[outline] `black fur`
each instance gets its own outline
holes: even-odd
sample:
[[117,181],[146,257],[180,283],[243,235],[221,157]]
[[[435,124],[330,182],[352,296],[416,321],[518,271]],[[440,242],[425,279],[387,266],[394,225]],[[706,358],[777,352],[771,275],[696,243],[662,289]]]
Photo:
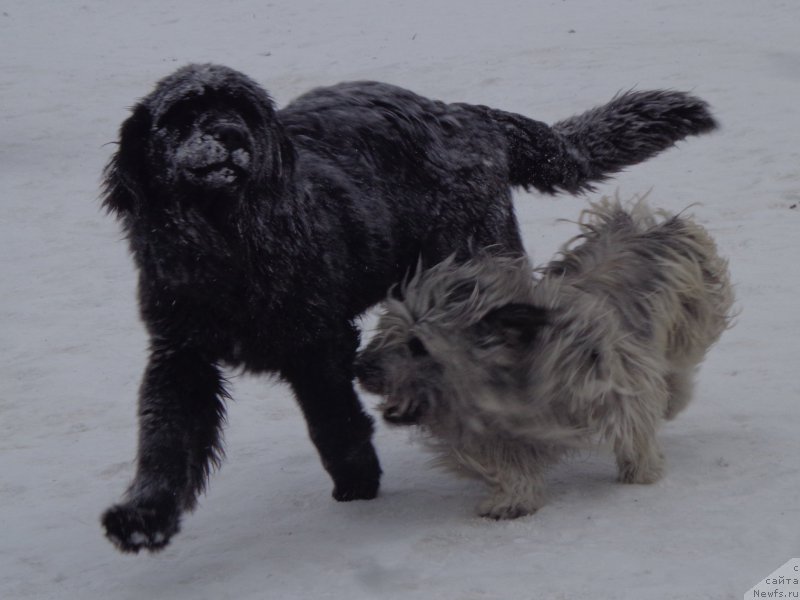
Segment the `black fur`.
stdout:
[[159,550],[178,531],[181,512],[193,508],[211,469],[222,459],[221,433],[226,395],[221,367],[230,364],[255,372],[278,373],[291,385],[307,421],[310,435],[333,482],[337,500],[370,499],[377,494],[381,470],[371,442],[372,424],[352,388],[353,362],[360,338],[354,320],[421,259],[434,264],[455,251],[492,245],[520,254],[523,249],[511,201],[511,186],[533,187],[544,192],[585,190],[611,173],[652,156],[688,135],[706,132],[716,126],[704,102],[680,92],[633,92],[615,98],[611,104],[553,126],[487,107],[435,102],[383,83],[361,82],[314,90],[277,112],[266,92],[245,75],[218,65],[189,65],[162,80],[121,126],[119,147],[105,171],[104,205],[122,221],[138,268],[140,312],[151,336],[151,354],[139,395],[140,434],[137,473],[122,503],[109,509],[102,518],[108,536],[122,551]]

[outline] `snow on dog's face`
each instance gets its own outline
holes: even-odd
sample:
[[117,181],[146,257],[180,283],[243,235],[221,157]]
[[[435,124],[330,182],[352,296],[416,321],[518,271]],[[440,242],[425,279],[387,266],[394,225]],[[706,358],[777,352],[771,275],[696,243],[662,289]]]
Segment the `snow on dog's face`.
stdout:
[[291,151],[276,120],[272,101],[266,91],[242,73],[220,65],[188,65],[161,80],[152,92],[139,103],[121,128],[119,148],[106,170],[106,206],[117,211],[133,210],[137,203],[152,201],[155,193],[160,203],[171,199],[212,198],[222,200],[240,197],[248,188],[267,189],[281,179],[284,169],[289,167]]
[[545,312],[527,303],[531,293],[533,280],[530,266],[525,258],[483,256],[458,264],[452,257],[425,271],[420,271],[400,289],[399,298],[388,298],[374,337],[357,358],[356,374],[360,384],[366,391],[382,396],[384,419],[396,423],[424,422],[428,416],[435,421],[437,411],[453,409],[462,394],[474,394],[481,386],[495,390],[501,386],[523,389],[525,383],[519,380],[519,362],[529,343],[546,319]]
[[274,116],[270,99],[264,91],[245,76],[227,68],[209,65],[197,66],[193,65],[180,70],[160,82],[156,89],[144,102],[152,115],[150,158],[163,164],[163,171],[159,174],[166,185],[185,183],[193,187],[213,189],[228,189],[241,185],[258,171],[264,150],[263,138]]

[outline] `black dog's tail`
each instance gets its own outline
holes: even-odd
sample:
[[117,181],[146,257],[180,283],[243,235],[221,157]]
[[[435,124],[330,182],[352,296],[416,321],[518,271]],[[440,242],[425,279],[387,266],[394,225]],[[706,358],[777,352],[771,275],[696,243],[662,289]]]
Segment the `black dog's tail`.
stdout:
[[516,114],[490,109],[490,116],[503,127],[509,142],[510,183],[527,188],[531,186],[542,192],[553,193],[562,190],[572,193],[592,190],[594,183],[600,182],[626,167],[646,160],[688,136],[706,133],[718,127],[705,101],[684,92],[656,90],[652,91],[632,91],[618,95],[608,103],[550,126]]

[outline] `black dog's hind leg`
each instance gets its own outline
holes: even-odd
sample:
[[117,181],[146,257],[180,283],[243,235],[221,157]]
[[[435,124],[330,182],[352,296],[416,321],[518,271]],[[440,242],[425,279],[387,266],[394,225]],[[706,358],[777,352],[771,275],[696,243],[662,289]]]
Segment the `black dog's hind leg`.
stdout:
[[353,326],[349,325],[334,337],[292,357],[282,371],[284,376],[292,387],[306,420],[310,436],[318,451],[323,465],[334,482],[333,497],[339,501],[371,499],[377,495],[381,472],[379,462],[371,441],[373,429],[372,418],[364,412],[353,386],[353,364],[358,343],[358,334]]
[[154,347],[141,385],[139,407],[139,445],[136,475],[121,504],[112,507],[101,517],[107,536],[122,552],[138,552],[142,547],[152,551],[160,550],[179,529],[181,511],[194,509],[198,494],[204,489],[210,469],[221,461],[222,453],[220,429],[224,416],[224,401],[227,397],[220,372],[216,365],[193,351],[166,347]]

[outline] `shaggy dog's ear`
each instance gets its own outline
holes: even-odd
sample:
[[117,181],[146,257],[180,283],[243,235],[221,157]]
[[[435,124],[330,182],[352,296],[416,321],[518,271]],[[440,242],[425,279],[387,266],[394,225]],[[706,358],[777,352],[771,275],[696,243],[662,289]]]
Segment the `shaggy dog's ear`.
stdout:
[[140,187],[147,181],[145,153],[147,141],[150,135],[151,117],[149,110],[140,103],[134,110],[133,114],[123,123],[120,129],[118,149],[104,170],[103,207],[120,217],[136,212],[142,201],[145,191]]
[[480,322],[483,328],[489,330],[492,334],[499,335],[508,343],[527,345],[533,342],[541,328],[549,322],[549,315],[547,310],[530,304],[520,303],[510,303],[489,311]]

